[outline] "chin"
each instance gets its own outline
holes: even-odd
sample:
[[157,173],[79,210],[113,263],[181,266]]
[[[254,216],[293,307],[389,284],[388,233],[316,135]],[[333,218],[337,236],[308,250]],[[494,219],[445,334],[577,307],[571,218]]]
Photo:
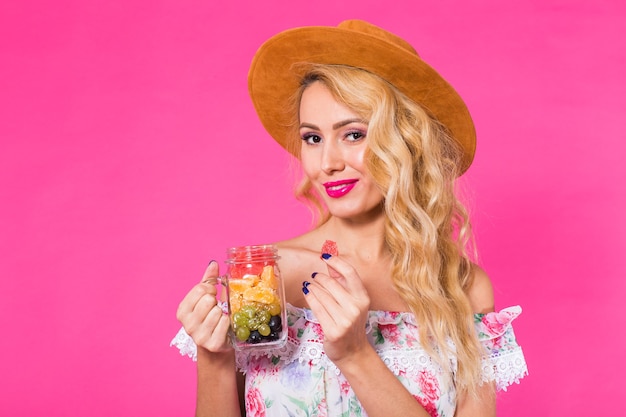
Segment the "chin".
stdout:
[[365,219],[370,218],[373,220],[377,218],[383,214],[383,208],[382,204],[378,204],[378,205],[366,207],[332,207],[332,205],[327,205],[327,207],[331,216],[342,219],[356,219],[361,218]]

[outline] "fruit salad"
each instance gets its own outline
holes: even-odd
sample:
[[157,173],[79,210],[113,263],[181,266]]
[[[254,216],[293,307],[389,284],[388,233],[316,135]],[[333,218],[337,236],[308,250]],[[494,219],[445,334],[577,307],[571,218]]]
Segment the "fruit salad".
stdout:
[[248,268],[232,269],[228,281],[231,322],[236,347],[245,347],[249,345],[266,344],[284,339],[283,334],[283,303],[281,299],[281,289],[279,279],[276,273],[276,266],[272,263],[264,265],[247,265]]

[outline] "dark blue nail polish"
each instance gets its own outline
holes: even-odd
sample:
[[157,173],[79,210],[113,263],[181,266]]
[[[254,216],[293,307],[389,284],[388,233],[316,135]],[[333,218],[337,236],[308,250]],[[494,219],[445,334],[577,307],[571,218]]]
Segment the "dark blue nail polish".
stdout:
[[307,287],[305,286],[303,286],[302,289],[302,291],[305,295],[309,293],[309,291]]
[[303,281],[303,287],[308,287],[310,284],[311,283],[307,281]]
[[332,255],[328,253],[324,253],[322,255],[321,253],[321,257],[325,260],[328,260]]
[[311,276],[311,278],[313,278],[314,279],[318,273],[317,272],[313,272]]

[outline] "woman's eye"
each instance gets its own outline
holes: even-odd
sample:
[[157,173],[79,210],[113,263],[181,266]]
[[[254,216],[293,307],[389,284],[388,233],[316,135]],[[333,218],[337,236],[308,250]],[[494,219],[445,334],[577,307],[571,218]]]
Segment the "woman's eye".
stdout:
[[353,141],[357,141],[364,138],[365,136],[366,135],[362,132],[358,131],[353,131],[355,132],[349,132],[346,136],[348,140]]
[[311,145],[314,144],[320,143],[322,139],[321,138],[321,137],[315,134],[306,134],[302,136],[302,140]]

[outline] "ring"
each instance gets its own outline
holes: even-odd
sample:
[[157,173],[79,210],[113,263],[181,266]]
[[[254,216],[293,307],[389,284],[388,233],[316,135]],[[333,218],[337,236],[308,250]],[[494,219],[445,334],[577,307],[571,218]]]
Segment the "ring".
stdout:
[[228,310],[228,303],[225,301],[218,301],[217,304],[221,309],[223,313],[223,314],[228,315],[229,311]]

